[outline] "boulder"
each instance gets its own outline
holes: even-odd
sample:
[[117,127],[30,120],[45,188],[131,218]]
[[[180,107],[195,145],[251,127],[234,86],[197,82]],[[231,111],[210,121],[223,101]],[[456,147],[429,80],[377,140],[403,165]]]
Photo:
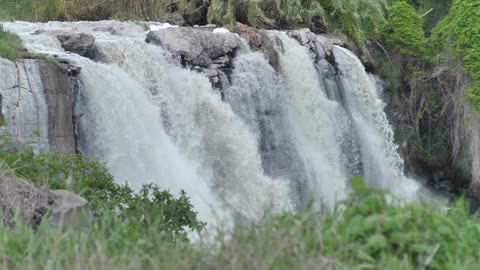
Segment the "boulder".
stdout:
[[276,43],[266,32],[262,32],[259,30],[244,24],[238,23],[234,26],[229,25],[225,26],[226,29],[241,36],[243,38],[248,41],[249,46],[253,49],[258,50],[264,53],[268,60],[270,65],[276,70],[279,71],[279,57],[278,52],[275,48]]
[[3,223],[8,226],[13,226],[15,223],[15,211],[19,211],[20,217],[28,224],[34,227],[38,225],[47,212],[49,208],[54,202],[54,198],[52,194],[46,190],[39,189],[29,182],[25,180],[18,178],[5,175],[0,175],[0,213]]
[[55,199],[52,205],[50,206],[48,220],[51,225],[55,227],[75,227],[77,228],[88,227],[88,226],[92,219],[92,214],[90,210],[88,201],[72,192],[64,190],[53,190],[49,193],[51,193]]
[[333,45],[346,46],[340,39],[331,35],[318,35],[312,32],[308,29],[300,29],[298,30],[293,30],[288,32],[288,35],[292,38],[296,39],[298,42],[304,46],[310,47],[311,52],[314,53],[316,58],[324,59],[325,58],[333,64],[334,63],[333,54]]
[[71,192],[64,190],[52,190],[39,188],[27,181],[17,177],[0,174],[0,217],[3,223],[7,226],[15,226],[15,215],[16,210],[25,223],[35,228],[46,218],[49,223],[55,227],[83,227],[89,224],[92,219],[91,213],[88,202],[81,197]]
[[85,57],[92,58],[94,57],[94,46],[95,40],[94,36],[88,34],[80,33],[65,33],[57,35],[57,37],[61,44],[62,48],[66,51],[72,52],[80,55]]
[[146,42],[155,44],[176,54],[181,56],[184,63],[196,66],[207,67],[214,62],[215,59],[234,53],[239,46],[240,43],[239,38],[232,33],[214,33],[208,30],[197,28],[176,27],[174,28],[161,29],[156,31],[152,31],[147,34]]

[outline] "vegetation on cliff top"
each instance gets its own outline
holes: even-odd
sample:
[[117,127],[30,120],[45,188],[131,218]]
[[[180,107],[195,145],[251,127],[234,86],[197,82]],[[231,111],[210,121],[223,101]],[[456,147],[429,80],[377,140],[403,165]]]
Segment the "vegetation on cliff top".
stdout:
[[234,24],[238,21],[258,28],[275,29],[288,29],[302,27],[309,27],[317,32],[332,32],[348,37],[358,44],[363,44],[367,39],[375,34],[388,13],[388,5],[387,0],[360,0],[342,0],[338,1],[326,0],[244,0],[240,1],[232,0],[137,0],[133,1],[125,0],[82,0],[78,1],[70,0],[0,0],[0,20],[21,20],[38,21],[61,20],[99,20],[112,18],[119,19],[160,20],[165,18],[165,14],[176,13],[183,15],[190,24],[211,22],[219,24]]
[[[468,96],[474,104],[474,108],[476,112],[480,112],[480,1],[462,0],[456,0],[449,13],[439,24],[434,30],[432,37],[437,50],[443,51],[453,50],[453,55],[462,61],[466,72],[474,81],[471,86]],[[447,56],[452,55],[447,53],[441,53]]]
[[385,45],[398,51],[403,54],[424,58],[427,54],[427,40],[423,28],[423,19],[411,5],[406,2],[396,2],[391,7],[391,11],[387,20],[382,30],[381,35],[383,41]]
[[18,58],[19,54],[19,52],[22,48],[22,43],[19,37],[11,33],[4,31],[1,25],[0,26],[0,57],[12,60]]

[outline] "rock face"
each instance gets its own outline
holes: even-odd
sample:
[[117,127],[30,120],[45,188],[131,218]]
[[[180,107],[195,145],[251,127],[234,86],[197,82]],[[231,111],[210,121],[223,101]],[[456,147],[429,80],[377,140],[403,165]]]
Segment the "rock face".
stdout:
[[95,39],[92,35],[81,33],[68,33],[64,34],[60,34],[56,36],[60,42],[62,47],[65,51],[69,51],[80,55],[89,58],[94,58],[94,45]]
[[63,190],[56,190],[40,189],[36,187],[31,183],[22,179],[10,176],[0,175],[0,215],[5,225],[10,226],[15,225],[15,212],[19,211],[20,217],[28,224],[33,227],[38,226],[43,219],[47,218],[49,223],[53,226],[58,227],[66,226],[69,227],[79,227],[87,225],[91,220],[91,213],[87,201],[71,192]]
[[314,54],[316,58],[324,58],[330,62],[330,63],[335,64],[333,52],[333,46],[335,45],[344,46],[345,44],[339,39],[333,36],[329,35],[319,35],[315,34],[308,29],[301,29],[297,30],[292,30],[287,33],[290,37],[295,39],[301,44],[305,46],[310,47],[310,51]]
[[177,28],[169,28],[156,31],[152,31],[147,34],[146,42],[158,45],[179,56],[180,56],[183,65],[193,67],[193,70],[203,74],[209,78],[214,88],[218,90],[223,98],[223,90],[229,83],[229,77],[232,72],[232,61],[235,52],[239,47],[241,42],[239,37],[232,33],[228,32],[214,33],[215,27],[196,27],[192,28],[182,27]]
[[75,153],[74,127],[72,118],[74,100],[70,81],[67,72],[58,66],[46,60],[34,59],[26,59],[14,62],[0,58],[0,94],[2,98],[2,113],[8,125],[7,129],[13,141],[31,145],[34,152],[47,151],[70,153]]
[[215,60],[233,53],[239,46],[239,39],[232,33],[212,33],[209,29],[193,28],[179,27],[181,28],[168,28],[150,32],[147,36],[146,41],[160,46],[182,57],[183,61],[194,66],[206,67],[215,62]]

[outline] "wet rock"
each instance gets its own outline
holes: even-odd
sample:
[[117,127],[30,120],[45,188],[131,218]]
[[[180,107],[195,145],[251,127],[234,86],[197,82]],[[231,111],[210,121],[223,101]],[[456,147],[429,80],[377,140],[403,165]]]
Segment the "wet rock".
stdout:
[[94,47],[95,39],[92,35],[81,33],[67,33],[63,34],[56,35],[61,44],[62,48],[66,51],[72,52],[88,58],[94,58]]
[[254,28],[247,25],[238,23],[236,26],[225,26],[228,30],[239,35],[243,38],[248,41],[249,46],[253,49],[263,52],[266,56],[270,64],[275,70],[279,71],[279,56],[277,51],[275,48],[275,41],[272,41],[266,33]]
[[333,46],[336,45],[340,46],[344,46],[344,43],[339,39],[333,36],[329,35],[319,35],[315,34],[308,29],[301,29],[297,30],[288,31],[288,35],[292,38],[296,39],[299,43],[310,48],[311,51],[317,59],[327,59],[330,63],[334,64],[335,62],[333,52]]
[[169,28],[156,31],[152,31],[147,34],[146,42],[162,46],[164,48],[180,56],[185,64],[189,64],[195,66],[207,67],[214,62],[215,59],[234,53],[239,46],[239,39],[232,33],[214,33],[210,31],[196,28],[190,28],[180,27],[178,28]]

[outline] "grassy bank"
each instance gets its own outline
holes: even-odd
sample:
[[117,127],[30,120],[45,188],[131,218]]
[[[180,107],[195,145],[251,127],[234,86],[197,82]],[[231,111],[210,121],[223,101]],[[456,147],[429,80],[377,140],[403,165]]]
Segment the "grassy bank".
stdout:
[[477,263],[480,258],[477,248],[480,243],[480,219],[476,216],[470,217],[466,206],[461,199],[449,211],[436,210],[418,203],[402,204],[387,201],[383,192],[364,188],[358,184],[355,193],[347,200],[339,204],[334,212],[316,211],[310,208],[298,214],[290,213],[267,217],[257,225],[237,225],[229,232],[220,230],[213,241],[207,242],[170,241],[163,237],[164,233],[157,224],[142,227],[134,220],[120,218],[112,212],[95,221],[88,230],[56,230],[43,223],[36,231],[19,223],[11,229],[0,226],[0,265],[5,269],[214,269],[405,269],[477,269]]
[[19,37],[3,30],[2,26],[0,24],[0,57],[12,60],[18,58],[20,54],[21,53],[19,53],[22,48],[22,43]]

